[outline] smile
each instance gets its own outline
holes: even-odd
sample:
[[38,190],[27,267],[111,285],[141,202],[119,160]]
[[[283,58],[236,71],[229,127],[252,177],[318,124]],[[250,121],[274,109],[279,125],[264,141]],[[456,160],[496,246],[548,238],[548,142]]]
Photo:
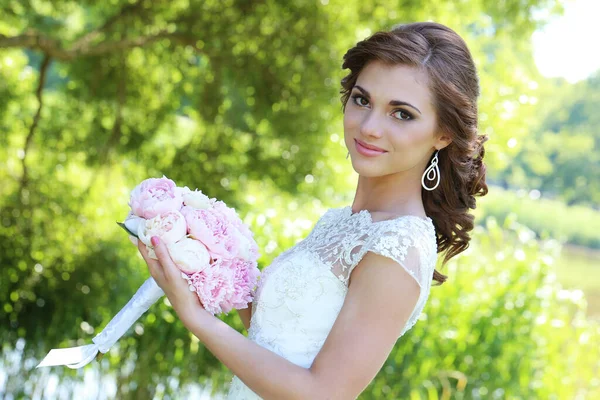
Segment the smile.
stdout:
[[357,140],[356,138],[355,140],[355,144],[357,152],[362,155],[369,157],[372,157],[380,155],[385,153],[388,152],[375,146],[372,146],[365,143]]

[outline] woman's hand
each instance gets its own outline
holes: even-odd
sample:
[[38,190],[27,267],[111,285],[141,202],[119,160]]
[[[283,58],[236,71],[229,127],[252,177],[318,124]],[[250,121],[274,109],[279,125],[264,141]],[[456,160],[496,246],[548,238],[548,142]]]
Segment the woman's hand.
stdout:
[[142,256],[147,264],[151,275],[159,286],[165,293],[169,301],[183,323],[187,326],[190,319],[197,318],[199,311],[207,316],[214,317],[204,309],[196,293],[190,291],[186,280],[181,276],[181,272],[177,267],[171,258],[166,245],[156,236],[151,238],[158,261],[149,257],[146,245],[140,239],[138,242],[138,248]]

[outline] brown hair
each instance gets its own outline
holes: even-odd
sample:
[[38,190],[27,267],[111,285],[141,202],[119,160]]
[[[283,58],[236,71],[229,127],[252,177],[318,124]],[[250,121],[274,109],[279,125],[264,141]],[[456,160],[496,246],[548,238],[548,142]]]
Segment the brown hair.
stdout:
[[[489,191],[485,182],[486,167],[482,160],[485,153],[483,145],[488,139],[488,135],[478,135],[477,102],[480,91],[477,72],[470,52],[462,38],[450,28],[434,22],[421,22],[394,26],[390,31],[379,31],[359,43],[344,54],[342,68],[352,71],[342,79],[341,101],[344,113],[347,101],[360,73],[367,63],[374,60],[382,61],[388,65],[407,65],[423,69],[429,78],[429,87],[432,93],[434,106],[438,115],[438,131],[452,137],[452,142],[439,152],[440,184],[434,191],[422,190],[422,198],[427,215],[432,219],[436,230],[438,253],[446,251],[442,266],[450,259],[467,249],[471,238],[469,232],[474,228],[474,216],[467,211],[476,208],[475,196],[484,196]],[[447,276],[434,270],[433,278],[440,285],[447,280]]]

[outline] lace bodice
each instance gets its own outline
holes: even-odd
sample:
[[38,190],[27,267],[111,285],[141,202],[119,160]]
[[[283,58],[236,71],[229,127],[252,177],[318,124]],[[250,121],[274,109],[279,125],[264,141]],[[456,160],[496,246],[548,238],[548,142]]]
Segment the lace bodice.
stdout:
[[[366,253],[370,251],[393,259],[412,276],[422,289],[413,312],[399,336],[401,336],[416,323],[428,298],[437,257],[435,230],[431,219],[408,215],[389,220],[374,222],[366,209],[353,214],[350,206],[342,208],[329,209],[317,222],[307,237],[275,258],[271,264],[263,270],[252,306],[252,316],[248,333],[249,339],[302,367],[309,368],[325,341],[342,307],[352,272]],[[237,400],[260,399],[239,378],[234,377],[227,398]]]

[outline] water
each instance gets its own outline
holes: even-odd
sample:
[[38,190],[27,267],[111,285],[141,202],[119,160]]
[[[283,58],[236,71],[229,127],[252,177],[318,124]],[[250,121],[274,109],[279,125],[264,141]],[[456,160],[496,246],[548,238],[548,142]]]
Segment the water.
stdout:
[[600,320],[600,250],[591,249],[572,245],[565,245],[560,255],[556,260],[556,272],[558,280],[566,289],[581,289],[584,293],[588,304],[587,315],[592,318]]

